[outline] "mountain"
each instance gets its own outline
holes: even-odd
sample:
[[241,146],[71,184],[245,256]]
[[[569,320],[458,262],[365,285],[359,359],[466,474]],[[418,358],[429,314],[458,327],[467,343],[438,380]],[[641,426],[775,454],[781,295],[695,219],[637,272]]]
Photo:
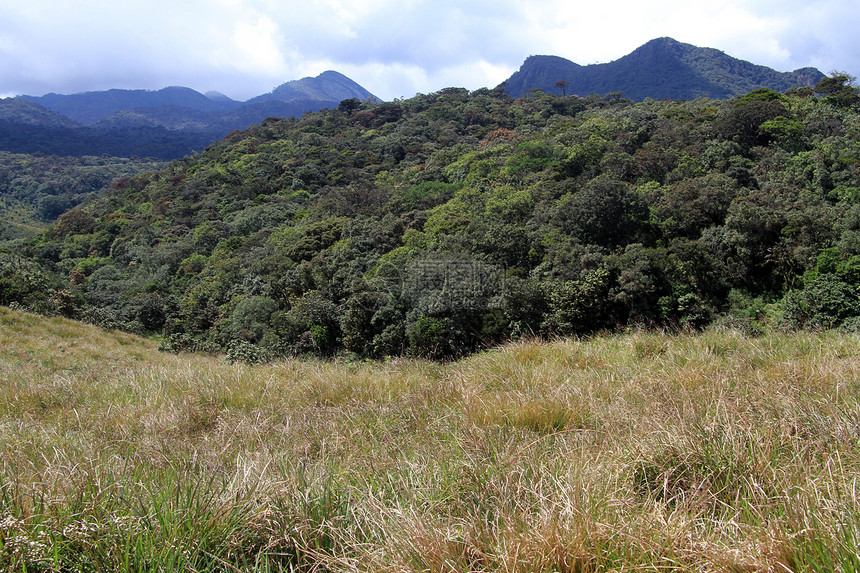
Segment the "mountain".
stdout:
[[[249,105],[253,106],[263,102],[306,102],[301,105],[302,109],[298,114],[336,105],[344,99],[355,98],[363,100],[376,98],[367,90],[349,78],[335,71],[326,71],[316,77],[309,77],[284,83],[270,92],[242,102],[233,100],[219,92],[200,93],[190,88],[174,86],[155,91],[114,89],[66,95],[52,93],[37,97],[27,95],[14,98],[35,103],[84,125],[92,125],[105,120],[114,125],[123,123],[124,118],[129,121],[123,125],[164,125],[171,129],[206,129],[219,122],[220,116]],[[189,126],[177,127],[176,120],[164,121],[165,114],[170,115],[184,114],[191,119]],[[251,123],[239,127],[245,128]]]
[[228,102],[232,102],[233,100],[224,94],[214,90],[212,90],[205,93],[204,95],[210,99],[216,101]]
[[20,98],[5,98],[0,100],[0,122],[11,124],[57,128],[72,128],[80,125],[66,116],[50,110],[36,103]]
[[190,88],[170,87],[155,91],[116,89],[67,95],[49,94],[40,97],[24,96],[0,100],[0,151],[57,155],[100,155],[153,157],[160,159],[173,159],[198,151],[234,130],[245,129],[270,117],[298,117],[305,113],[336,107],[344,99],[356,98],[365,101],[377,101],[376,97],[354,81],[336,71],[327,71],[317,76],[284,83],[268,93],[240,103],[218,92],[200,93]]
[[812,86],[826,76],[815,68],[803,68],[790,72],[781,72],[732,57],[716,49],[698,47],[665,37],[650,41],[622,58],[609,63],[583,66],[556,56],[529,56],[517,72],[502,84],[507,94],[516,97],[525,96],[531,89],[540,89],[548,93],[562,93],[559,82],[568,82],[563,92],[584,96],[594,93],[602,95],[611,92],[622,92],[624,97],[637,101],[648,98],[685,100],[700,97],[723,99],[740,95],[764,87],[783,92],[795,86]]
[[223,111],[237,107],[243,104],[227,98],[211,98],[190,88],[173,86],[154,91],[146,90],[129,90],[115,89],[66,95],[51,93],[39,97],[21,96],[21,98],[41,105],[48,109],[64,115],[84,125],[92,124],[122,110],[176,106],[206,112]]
[[374,95],[349,78],[335,71],[328,70],[314,78],[308,77],[282,84],[269,93],[253,98],[245,103],[257,103],[265,101],[282,101],[303,100],[339,102],[346,99],[355,98],[362,100],[377,99]]

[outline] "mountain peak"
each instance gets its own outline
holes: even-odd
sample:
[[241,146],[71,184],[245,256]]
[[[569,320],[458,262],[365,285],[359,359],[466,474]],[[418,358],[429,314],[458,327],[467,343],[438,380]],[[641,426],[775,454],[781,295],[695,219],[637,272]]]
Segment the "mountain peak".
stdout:
[[558,56],[550,55],[531,55],[524,62],[523,66],[532,65],[550,65],[557,64],[572,65],[577,67],[581,67],[580,65]]
[[251,99],[246,103],[256,103],[268,101],[285,101],[300,100],[334,102],[339,102],[345,99],[355,98],[362,99],[377,99],[374,95],[352,80],[341,73],[331,70],[327,70],[315,77],[308,77],[287,82],[277,87],[270,93]]
[[[699,47],[681,42],[669,37],[660,37],[647,42],[630,53],[610,63],[582,66],[556,56],[530,56],[523,64],[504,84],[508,94],[514,97],[526,96],[533,89],[540,89],[548,93],[565,93],[584,96],[594,93],[602,95],[611,92],[622,92],[625,97],[635,100],[653,99],[694,99],[699,96],[721,99],[744,94],[759,88],[765,87],[782,92],[799,85],[813,85],[825,75],[815,68],[805,68],[791,72],[781,72],[734,58],[716,49]],[[561,82],[567,82],[562,92],[556,86]]]
[[659,37],[651,40],[642,45],[640,48],[644,47],[653,46],[670,47],[686,45],[684,46],[692,46],[688,44],[684,44],[670,37],[665,36],[663,37]]
[[204,94],[206,97],[214,101],[225,102],[235,101],[230,98],[224,94],[218,91],[212,90],[205,92]]
[[528,57],[518,71],[511,76],[504,84],[506,93],[515,97],[522,97],[527,96],[530,89],[536,88],[541,89],[548,93],[565,93],[565,91],[555,87],[559,81],[565,80],[569,82],[568,78],[577,76],[582,68],[580,65],[560,57],[549,55],[533,55]]

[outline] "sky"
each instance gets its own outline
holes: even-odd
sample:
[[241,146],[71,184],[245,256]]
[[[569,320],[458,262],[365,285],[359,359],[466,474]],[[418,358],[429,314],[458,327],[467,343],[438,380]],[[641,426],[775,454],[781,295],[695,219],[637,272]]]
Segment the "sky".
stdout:
[[0,0],[0,97],[93,91],[113,88],[154,90],[178,84],[204,93],[212,89],[240,101],[268,92],[284,82],[335,70],[346,75],[385,101],[449,87],[492,88],[510,77],[529,55],[558,55],[582,65],[614,61],[652,39],[667,36],[692,45],[719,49],[731,56],[786,72],[811,65],[826,73],[837,70],[860,76],[860,0],[588,0],[261,0]]

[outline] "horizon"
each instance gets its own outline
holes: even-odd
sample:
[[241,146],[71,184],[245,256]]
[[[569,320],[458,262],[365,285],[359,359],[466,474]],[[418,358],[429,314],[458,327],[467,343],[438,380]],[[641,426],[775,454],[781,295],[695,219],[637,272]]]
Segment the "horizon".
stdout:
[[[231,101],[238,103],[244,103],[256,97],[270,93],[283,85],[308,79],[315,79],[329,72],[337,73],[356,83],[382,101],[392,101],[379,98],[371,87],[361,84],[342,72],[332,69],[322,70],[317,74],[283,81],[268,90],[241,100],[232,98],[221,89],[212,89],[203,91],[187,85],[173,84],[155,88],[141,87],[131,88],[114,87],[103,89],[97,89],[66,93],[54,92],[48,92],[38,95],[30,94],[0,95],[0,99],[11,98],[39,98],[53,95],[64,96],[71,96],[114,91],[142,92],[155,93],[173,88],[180,89],[188,89],[211,99],[215,99],[210,94],[220,97],[225,97]],[[556,58],[572,62],[583,67],[607,65],[623,58],[638,49],[652,42],[663,39],[667,39],[677,43],[689,45],[702,49],[715,49],[735,59],[740,59],[722,50],[708,46],[700,46],[677,40],[668,36],[660,36],[647,41],[633,49],[628,53],[608,62],[595,62],[587,64],[582,64],[554,54],[531,54],[525,57],[519,66],[506,77],[494,85],[481,86],[469,90],[474,91],[478,89],[493,89],[508,79],[515,73],[531,58],[549,57]],[[831,69],[823,70],[815,66],[802,66],[789,70],[770,68],[781,73],[790,73],[809,68],[817,70],[826,75],[842,70]],[[448,88],[461,88],[470,89],[465,86],[440,86],[428,92],[417,92],[412,96]],[[750,60],[753,65],[764,65]]]
[[267,0],[191,0],[181,3],[147,0],[132,5],[96,0],[77,6],[55,0],[34,0],[24,3],[0,0],[5,5],[0,30],[0,96],[73,94],[114,89],[143,89],[155,91],[170,86],[188,87],[199,92],[218,91],[236,101],[244,101],[291,80],[315,76],[326,70],[337,70],[386,101],[456,86],[471,90],[496,86],[514,73],[530,54],[552,54],[585,66],[612,62],[654,38],[671,37],[683,43],[716,49],[736,58],[784,72],[812,66],[825,73],[840,69],[857,76],[860,50],[860,12],[851,0],[822,0],[812,5],[800,0],[788,0],[778,5],[769,0],[694,1],[680,6],[669,0],[657,0],[644,6],[631,0],[609,5],[571,6],[561,0],[531,2],[475,0],[465,3],[453,0],[398,2],[391,0],[368,0],[271,3]]

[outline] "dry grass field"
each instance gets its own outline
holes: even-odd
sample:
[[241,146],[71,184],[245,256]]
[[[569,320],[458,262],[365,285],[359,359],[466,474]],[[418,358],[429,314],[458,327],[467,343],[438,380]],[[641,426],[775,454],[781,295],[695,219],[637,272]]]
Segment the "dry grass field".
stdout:
[[355,571],[367,572],[852,571],[860,569],[856,548],[860,541],[860,338],[836,333],[776,333],[754,339],[730,330],[678,335],[641,332],[553,342],[521,341],[447,365],[409,359],[372,363],[290,361],[254,366],[231,364],[216,356],[160,354],[154,341],[0,308],[0,569],[7,571]]

